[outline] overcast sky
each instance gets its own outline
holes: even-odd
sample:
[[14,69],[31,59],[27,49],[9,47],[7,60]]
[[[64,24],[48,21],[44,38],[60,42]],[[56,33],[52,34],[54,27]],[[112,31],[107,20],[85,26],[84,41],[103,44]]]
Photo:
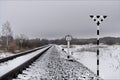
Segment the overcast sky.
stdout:
[[61,38],[65,36],[66,34],[70,34],[74,37],[81,38],[91,38],[96,37],[96,26],[95,22],[88,16],[91,14],[98,15],[96,14],[103,15],[108,15],[108,17],[104,20],[100,26],[100,33],[101,37],[106,36],[115,36],[120,37],[120,1],[118,0],[72,0],[64,0],[66,1],[60,0],[54,1],[56,0],[30,0],[32,1],[26,0],[20,0],[22,1],[14,0],[1,0],[0,3],[0,32],[1,30],[2,24],[3,24],[7,21],[9,21],[11,24],[12,30],[14,31],[14,35],[24,34],[29,37],[32,38],[50,38],[48,39],[57,38]]

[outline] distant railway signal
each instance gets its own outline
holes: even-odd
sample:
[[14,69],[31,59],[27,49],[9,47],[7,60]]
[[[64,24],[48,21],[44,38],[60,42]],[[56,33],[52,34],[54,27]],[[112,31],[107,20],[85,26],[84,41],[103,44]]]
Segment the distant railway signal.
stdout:
[[69,50],[70,46],[70,41],[72,40],[72,36],[70,35],[66,35],[65,38],[67,42],[67,46],[68,54],[67,58],[69,59],[70,57],[70,48]]
[[[108,17],[105,15],[90,15],[90,16],[97,25],[97,75],[99,78],[99,26],[104,20],[105,19]],[[98,78],[97,80],[99,80]]]

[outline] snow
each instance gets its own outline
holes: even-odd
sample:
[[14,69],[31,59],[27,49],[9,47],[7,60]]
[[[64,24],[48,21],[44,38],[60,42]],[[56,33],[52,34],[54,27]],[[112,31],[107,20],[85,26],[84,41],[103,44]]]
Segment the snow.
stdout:
[[4,53],[3,51],[1,54],[0,52],[0,59],[7,57],[14,55],[15,55],[15,54],[7,52]]
[[[96,80],[97,76],[95,74],[82,64],[76,61],[69,61],[65,58],[67,58],[67,53],[65,53],[65,52],[61,50],[61,48],[56,45],[51,48],[43,55],[38,59],[31,65],[30,66],[30,67],[23,71],[21,75],[20,73],[17,78],[12,80]],[[100,80],[102,80],[101,78]]]
[[32,49],[22,52],[17,51],[20,53],[16,53],[6,52],[0,51],[0,59],[5,58],[11,56],[20,54],[34,50],[47,46],[46,44],[45,46],[39,47]]
[[46,49],[47,48],[43,48],[43,49],[38,50],[29,54],[19,57],[16,58],[7,62],[3,63],[0,64],[0,76],[4,75],[5,74],[13,69],[18,66],[22,64],[33,57],[34,56],[35,56]]
[[[19,74],[17,78],[12,80],[20,80],[18,79],[23,80],[39,80],[48,78],[48,73],[47,75],[48,71],[48,70],[46,66],[47,66],[47,62],[49,62],[49,59],[45,57],[49,57],[51,55],[49,55],[52,49],[51,48],[45,53],[31,65],[28,67],[30,68],[28,68],[21,73],[23,74]],[[44,58],[43,56],[44,54]]]
[[[105,80],[120,80],[120,45],[114,45],[108,46],[110,45],[104,45],[102,44],[98,47],[100,47],[100,77],[104,79]],[[96,47],[97,49],[96,45],[88,44],[90,45],[73,45],[73,48],[70,49],[72,54],[73,54],[72,56],[78,61],[82,63],[95,73],[96,73],[97,66],[96,55]],[[64,47],[64,45],[60,45],[60,47]],[[67,52],[67,50],[65,47],[65,51]]]
[[[20,74],[18,76],[15,80],[52,80],[65,80],[63,79],[72,80],[80,79],[83,80],[88,80],[92,77],[94,78],[93,80],[97,79],[96,78],[96,71],[97,67],[96,56],[96,49],[97,49],[96,45],[90,44],[88,45],[72,45],[72,47],[70,50],[71,53],[73,58],[79,62],[71,62],[67,60],[67,49],[65,45],[55,46],[54,46],[51,48],[43,55],[25,70]],[[100,44],[99,49],[100,47],[100,77],[105,80],[120,80],[120,45],[106,45]],[[5,74],[6,71],[8,71],[18,65],[32,56],[33,56],[42,50],[34,52],[31,54],[27,56],[27,55],[20,58],[17,58],[13,60],[0,64],[0,75]],[[64,51],[61,50],[64,48]]]

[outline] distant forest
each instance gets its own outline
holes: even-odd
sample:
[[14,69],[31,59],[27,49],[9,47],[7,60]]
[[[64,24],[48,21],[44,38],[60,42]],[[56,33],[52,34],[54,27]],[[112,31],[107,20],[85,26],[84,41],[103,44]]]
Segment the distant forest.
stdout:
[[[71,44],[79,45],[92,44],[96,44],[97,43],[97,39],[96,38],[82,39],[73,38],[71,41]],[[107,45],[120,44],[120,38],[112,37],[103,37],[105,38],[100,38],[100,43],[107,44]],[[50,40],[47,41],[50,42],[52,44],[58,44],[58,45],[62,44],[66,44],[65,38],[62,39]]]
[[[13,34],[14,34],[9,21],[7,21],[2,25],[1,29],[2,31],[0,33],[0,49],[1,53],[3,51],[16,52],[14,53],[24,51],[30,49],[41,46],[49,44],[55,44],[62,45],[60,44],[66,45],[67,43],[65,39],[65,38],[51,40],[45,39],[35,38],[37,39],[28,39],[30,38],[23,34],[18,35],[14,37],[13,38]],[[79,45],[90,44],[96,44],[97,42],[96,43],[97,39],[96,38],[84,39],[73,38],[71,41],[71,44]],[[114,37],[103,37],[105,38],[100,38],[100,43],[107,44],[107,45],[120,44],[120,38]]]
[[[12,52],[15,52],[17,50],[25,50],[30,49],[41,46],[49,44],[53,44],[62,45],[60,44],[66,45],[67,43],[65,39],[66,38],[58,39],[51,40],[45,39],[38,39],[40,38],[32,39],[24,38],[22,39],[18,38],[14,39],[13,37],[9,37],[10,41],[9,39],[9,46],[8,50]],[[84,39],[80,39],[74,38],[71,40],[71,44],[74,45],[79,45],[92,44],[96,44],[97,39],[96,38]],[[118,44],[119,46],[120,42],[120,38],[110,37],[103,37],[105,38],[100,38],[100,43],[106,44],[109,45]],[[5,37],[1,37],[0,40],[0,47],[1,49],[5,49],[6,47],[6,42]]]

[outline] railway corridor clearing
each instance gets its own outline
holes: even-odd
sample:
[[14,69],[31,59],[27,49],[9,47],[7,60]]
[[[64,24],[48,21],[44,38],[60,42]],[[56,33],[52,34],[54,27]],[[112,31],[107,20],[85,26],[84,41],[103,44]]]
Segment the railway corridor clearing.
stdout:
[[[76,61],[69,61],[66,59],[67,55],[67,54],[60,49],[59,48],[57,45],[55,45],[51,48],[43,55],[38,59],[31,65],[25,70],[14,79],[12,80],[96,80],[97,78],[96,74],[95,74],[89,69],[82,64]],[[102,80],[101,78],[100,80]]]

